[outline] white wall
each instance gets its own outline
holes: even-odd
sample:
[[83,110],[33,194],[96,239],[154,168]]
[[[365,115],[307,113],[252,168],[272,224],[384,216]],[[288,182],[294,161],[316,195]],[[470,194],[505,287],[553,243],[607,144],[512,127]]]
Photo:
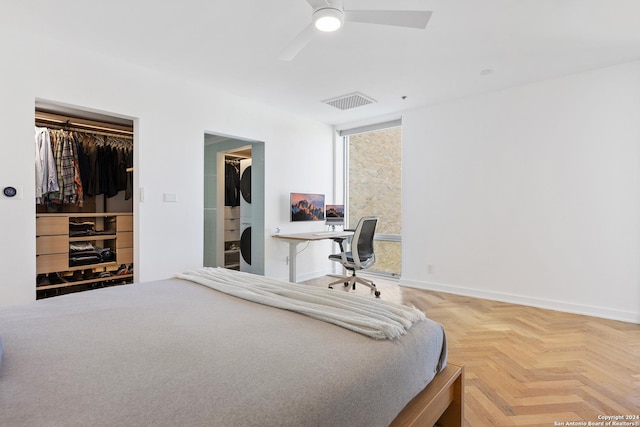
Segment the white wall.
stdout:
[[403,116],[403,282],[407,285],[600,316],[640,323],[640,188],[639,175],[640,145],[640,62],[627,64],[546,81],[409,112]]
[[[406,113],[403,118],[403,222],[403,283],[410,285],[640,322],[640,229],[639,224],[640,62],[525,86]],[[288,223],[288,199],[290,191],[331,192],[333,132],[328,126],[291,115],[188,82],[76,49],[69,56],[67,47],[0,29],[0,52],[3,64],[0,70],[0,188],[10,184],[24,188],[23,199],[0,199],[0,305],[29,301],[35,297],[35,221],[33,171],[33,109],[36,98],[133,118],[136,122],[136,185],[145,188],[145,202],[135,200],[137,280],[156,280],[202,264],[203,208],[203,140],[205,131],[266,142],[265,275],[286,279],[287,244],[268,237],[279,226],[283,232],[298,232],[309,225]],[[331,246],[314,243],[299,255],[298,273],[302,279],[326,272],[332,266],[325,258]],[[177,193],[178,203],[162,203],[163,192]]]
[[[0,186],[15,185],[24,187],[24,198],[20,200],[0,199],[0,305],[7,305],[35,299],[35,234],[33,125],[35,100],[40,99],[135,119],[135,186],[144,188],[145,200],[140,202],[137,190],[134,205],[136,220],[136,280],[145,281],[169,277],[182,270],[203,265],[203,160],[205,131],[265,142],[266,159],[265,274],[285,280],[289,275],[286,263],[287,247],[269,237],[276,227],[288,228],[288,194],[299,189],[330,193],[333,184],[326,176],[332,169],[333,132],[329,126],[209,89],[202,86],[98,55],[27,35],[0,29],[0,53],[3,65],[0,69]],[[330,269],[330,262],[326,260],[327,246],[323,256],[304,256],[298,267],[302,274]],[[164,192],[177,194],[177,203],[164,203],[161,196]]]

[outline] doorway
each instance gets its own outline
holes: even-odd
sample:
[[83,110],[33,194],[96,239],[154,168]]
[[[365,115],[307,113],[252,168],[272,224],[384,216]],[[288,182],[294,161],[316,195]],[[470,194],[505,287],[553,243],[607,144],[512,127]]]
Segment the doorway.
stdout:
[[[36,193],[35,204],[36,276],[34,281],[37,299],[121,284],[130,283],[134,281],[134,245],[136,228],[134,218],[134,122],[132,118],[36,99],[35,106],[36,152]],[[75,179],[68,181],[64,176],[70,170]],[[58,165],[58,174],[51,164]]]
[[204,141],[204,242],[203,265],[207,267],[221,267],[264,275],[264,142],[250,141],[221,135],[205,134]]

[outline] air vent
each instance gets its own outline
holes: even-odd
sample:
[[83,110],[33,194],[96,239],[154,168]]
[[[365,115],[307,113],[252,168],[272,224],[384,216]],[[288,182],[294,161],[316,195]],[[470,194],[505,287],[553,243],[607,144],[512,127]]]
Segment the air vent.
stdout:
[[355,108],[376,102],[376,101],[358,92],[346,95],[323,101],[322,102],[329,105],[342,110],[346,110]]

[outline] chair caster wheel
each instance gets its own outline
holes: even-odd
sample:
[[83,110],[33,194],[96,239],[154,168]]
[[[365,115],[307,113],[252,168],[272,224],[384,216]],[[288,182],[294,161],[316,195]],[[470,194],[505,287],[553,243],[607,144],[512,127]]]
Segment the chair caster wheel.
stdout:
[[333,287],[332,286],[328,286],[329,289],[333,289]]
[[348,287],[349,285],[348,281],[347,283],[346,281],[343,285],[345,286],[343,287]]
[[376,298],[380,298],[381,292],[376,290],[374,293],[374,294]]

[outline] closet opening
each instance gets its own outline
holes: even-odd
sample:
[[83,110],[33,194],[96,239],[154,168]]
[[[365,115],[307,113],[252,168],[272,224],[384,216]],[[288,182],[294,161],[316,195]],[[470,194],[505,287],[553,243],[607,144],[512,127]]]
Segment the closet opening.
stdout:
[[211,267],[223,267],[240,271],[264,274],[264,144],[260,142],[242,140],[226,136],[205,134],[204,177],[204,246],[203,265]]
[[103,287],[132,283],[135,275],[134,260],[134,147],[133,120],[37,100],[35,105],[36,233],[36,295],[38,299]]

